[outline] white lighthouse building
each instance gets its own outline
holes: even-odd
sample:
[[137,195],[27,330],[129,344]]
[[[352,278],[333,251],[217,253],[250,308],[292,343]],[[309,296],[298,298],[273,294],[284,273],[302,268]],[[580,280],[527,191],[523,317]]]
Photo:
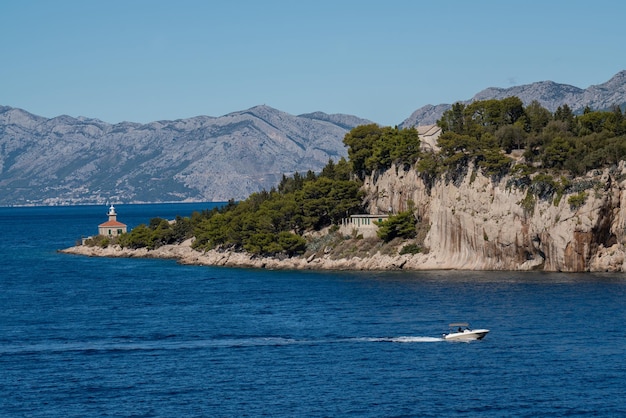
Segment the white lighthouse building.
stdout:
[[99,235],[111,237],[120,235],[127,232],[127,225],[117,221],[117,214],[113,205],[111,205],[108,212],[108,221],[103,223],[98,226],[98,231]]

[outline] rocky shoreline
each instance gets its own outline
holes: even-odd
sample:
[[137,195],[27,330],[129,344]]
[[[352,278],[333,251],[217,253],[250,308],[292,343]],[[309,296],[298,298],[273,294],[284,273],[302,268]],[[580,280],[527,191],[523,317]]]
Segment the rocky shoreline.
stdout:
[[[442,181],[429,189],[414,170],[391,169],[367,178],[364,187],[369,213],[385,213],[386,207],[396,213],[406,210],[408,201],[415,202],[413,210],[427,234],[419,244],[427,253],[398,255],[401,243],[380,251],[380,247],[366,247],[343,241],[352,247],[347,251],[334,251],[330,246],[313,254],[290,258],[254,256],[246,253],[216,250],[201,252],[191,248],[191,239],[179,245],[167,245],[154,250],[140,249],[134,250],[113,246],[107,248],[80,246],[69,248],[61,252],[91,256],[159,258],[176,259],[182,264],[277,269],[322,270],[454,270],[577,272],[626,272],[626,162],[604,170],[596,170],[571,181],[581,187],[562,197],[539,198],[524,188],[509,186],[515,178],[505,178],[496,182],[478,172],[475,176],[465,176],[460,184]],[[356,236],[364,231],[343,231],[343,237]]]
[[[149,250],[145,248],[135,249],[122,248],[117,245],[104,248],[93,246],[80,245],[61,250],[60,253],[96,257],[148,258],[171,259],[177,260],[181,264],[191,265],[254,268],[278,270],[345,270],[368,271],[409,270],[429,270],[454,269],[458,267],[444,264],[425,254],[388,256],[378,253],[369,256],[334,259],[327,255],[317,256],[283,258],[254,256],[246,253],[212,250],[204,252],[198,251],[191,247],[192,240],[188,240],[180,244],[174,245],[166,245],[153,250]],[[478,266],[465,266],[469,270],[479,270]]]
[[[283,258],[254,256],[246,253],[213,250],[202,252],[191,248],[191,239],[176,245],[166,245],[150,251],[146,248],[134,249],[122,248],[117,245],[104,248],[93,246],[80,245],[61,250],[60,253],[93,257],[174,259],[181,264],[190,265],[269,269],[274,270],[296,270],[379,271],[405,270],[409,271],[442,270],[466,270],[470,271],[491,270],[508,271],[512,269],[488,267],[478,259],[471,263],[454,257],[443,260],[434,254],[397,255],[393,256],[377,253],[360,257],[342,258],[336,259],[327,255],[317,256]],[[590,264],[590,272],[626,272],[626,256],[623,246],[617,252],[615,248],[603,249]],[[535,263],[523,263],[513,270],[518,271],[529,271],[535,268]]]

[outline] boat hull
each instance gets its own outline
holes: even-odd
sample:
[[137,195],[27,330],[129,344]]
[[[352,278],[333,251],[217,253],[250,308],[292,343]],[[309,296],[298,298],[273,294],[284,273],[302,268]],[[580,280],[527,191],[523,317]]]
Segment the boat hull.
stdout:
[[465,341],[480,340],[484,338],[490,330],[484,329],[478,329],[476,330],[465,330],[461,332],[457,332],[444,335],[444,339],[452,341]]

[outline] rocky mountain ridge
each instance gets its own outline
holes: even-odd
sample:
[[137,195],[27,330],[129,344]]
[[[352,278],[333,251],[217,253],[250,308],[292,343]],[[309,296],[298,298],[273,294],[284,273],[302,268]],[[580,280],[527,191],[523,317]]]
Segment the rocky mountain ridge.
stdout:
[[[624,109],[626,105],[626,70],[618,73],[605,83],[594,85],[584,89],[566,84],[562,84],[551,81],[544,81],[507,88],[490,87],[481,91],[468,100],[459,102],[466,104],[476,101],[491,99],[502,99],[513,96],[519,97],[526,106],[535,100],[547,109],[553,112],[560,106],[567,104],[575,114],[582,113],[586,106],[594,110],[610,109],[613,105],[619,105]],[[435,106],[427,105],[415,111],[398,126],[405,127],[434,124],[443,114],[446,110],[450,109],[452,104],[440,104]]]
[[119,202],[218,201],[245,198],[254,192],[275,186],[284,174],[320,170],[331,158],[335,160],[347,154],[342,141],[345,133],[356,126],[371,122],[354,116],[346,115],[330,115],[320,112],[296,116],[263,105],[217,117],[202,116],[174,121],[158,121],[146,124],[127,122],[111,124],[96,119],[61,116],[49,119],[15,108],[0,106],[0,193],[0,205],[41,205]]

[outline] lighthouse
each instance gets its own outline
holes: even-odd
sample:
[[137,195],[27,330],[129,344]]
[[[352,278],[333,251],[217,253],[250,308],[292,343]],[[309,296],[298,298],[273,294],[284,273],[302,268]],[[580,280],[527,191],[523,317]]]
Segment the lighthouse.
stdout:
[[117,236],[127,232],[127,225],[117,221],[117,214],[113,205],[111,205],[107,214],[108,216],[108,221],[100,224],[98,227],[98,231],[99,235],[111,237]]

